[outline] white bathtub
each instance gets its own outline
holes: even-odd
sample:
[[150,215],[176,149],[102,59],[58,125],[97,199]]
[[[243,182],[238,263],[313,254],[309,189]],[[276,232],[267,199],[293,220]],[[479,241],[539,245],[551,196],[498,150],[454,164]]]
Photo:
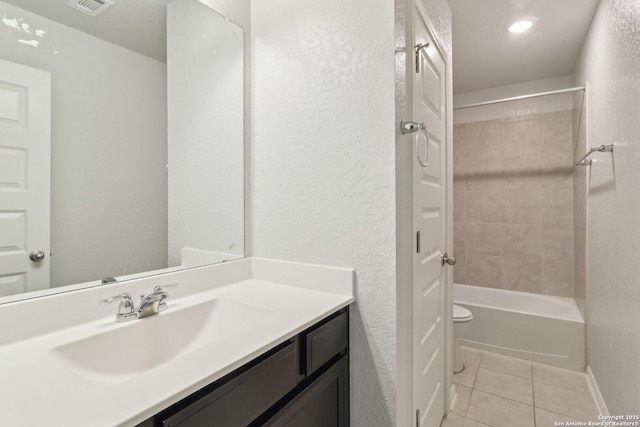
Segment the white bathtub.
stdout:
[[468,333],[461,340],[461,344],[578,371],[585,371],[585,323],[573,299],[567,298],[466,285],[454,284],[454,303],[465,307],[472,311],[473,317]]

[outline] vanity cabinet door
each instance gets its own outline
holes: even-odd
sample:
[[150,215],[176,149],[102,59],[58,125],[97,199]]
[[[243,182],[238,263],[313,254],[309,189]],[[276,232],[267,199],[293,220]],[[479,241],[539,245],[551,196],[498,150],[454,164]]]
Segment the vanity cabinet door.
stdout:
[[348,357],[345,356],[318,378],[288,404],[277,413],[263,425],[273,427],[349,427],[349,420]]
[[244,427],[265,411],[296,386],[298,379],[297,342],[296,340],[257,365],[173,415],[163,421],[162,426],[167,427],[201,427],[205,426]]

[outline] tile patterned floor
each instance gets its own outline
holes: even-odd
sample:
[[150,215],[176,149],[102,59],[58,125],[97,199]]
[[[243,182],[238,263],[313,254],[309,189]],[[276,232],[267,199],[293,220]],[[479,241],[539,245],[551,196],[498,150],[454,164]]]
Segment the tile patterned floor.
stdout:
[[441,427],[552,427],[556,421],[595,421],[598,415],[596,407],[589,392],[585,374],[463,346],[461,350],[466,369],[458,374],[454,374],[453,380],[456,385],[458,395],[449,416],[443,420]]

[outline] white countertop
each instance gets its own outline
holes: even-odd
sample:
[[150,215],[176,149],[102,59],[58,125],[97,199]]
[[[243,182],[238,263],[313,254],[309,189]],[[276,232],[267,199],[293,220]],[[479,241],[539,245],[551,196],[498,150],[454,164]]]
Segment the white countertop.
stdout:
[[[218,379],[302,331],[328,315],[353,302],[353,270],[256,259],[247,259],[239,261],[174,273],[162,277],[148,278],[87,290],[81,295],[77,292],[25,301],[17,308],[11,304],[0,305],[0,321],[5,329],[11,326],[7,321],[13,317],[15,325],[36,315],[41,324],[50,319],[49,326],[26,325],[24,337],[14,334],[0,343],[0,426],[130,426],[139,423],[204,386]],[[170,315],[171,310],[181,310],[212,299],[232,300],[266,309],[264,320],[241,330],[223,345],[208,344],[195,348],[149,370],[124,377],[100,377],[84,375],[55,354],[55,348],[88,336],[126,327],[134,322],[153,322],[155,317]],[[95,301],[127,290],[135,295],[141,289],[175,280],[179,286],[167,301],[169,309],[149,318],[120,323],[115,322],[116,305],[106,310]],[[74,316],[54,311],[65,304],[89,304],[99,314],[89,319],[87,310],[79,310],[79,321],[56,318]],[[128,352],[123,346],[119,351]],[[233,331],[234,325],[227,325]]]

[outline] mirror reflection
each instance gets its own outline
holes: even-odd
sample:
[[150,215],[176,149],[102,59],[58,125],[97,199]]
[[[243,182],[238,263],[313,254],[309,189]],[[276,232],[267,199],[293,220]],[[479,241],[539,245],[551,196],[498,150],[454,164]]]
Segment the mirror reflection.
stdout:
[[197,0],[141,0],[54,2],[35,0],[10,0],[0,3],[0,237],[0,296],[6,301],[24,293],[49,289],[64,290],[68,284],[92,285],[239,258],[244,253],[243,111],[244,30]]

